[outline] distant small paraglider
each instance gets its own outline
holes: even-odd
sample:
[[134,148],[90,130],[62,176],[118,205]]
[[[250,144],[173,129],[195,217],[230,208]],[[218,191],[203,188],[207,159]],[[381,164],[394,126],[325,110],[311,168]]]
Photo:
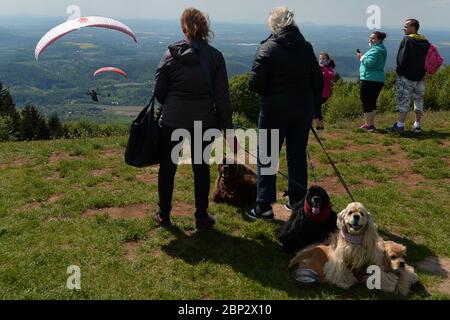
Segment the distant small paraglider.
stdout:
[[35,49],[35,59],[38,60],[43,51],[49,46],[57,40],[67,34],[73,31],[86,27],[92,27],[105,28],[115,30],[126,34],[130,36],[137,44],[137,39],[135,34],[133,30],[124,24],[116,20],[110,18],[94,16],[88,17],[82,17],[75,20],[71,20],[57,26],[46,33],[40,40],[37,45]]
[[98,75],[102,73],[111,72],[113,72],[121,75],[125,77],[126,78],[128,78],[128,76],[126,72],[118,68],[114,67],[103,67],[105,68],[101,68],[95,71],[93,75],[94,78]]
[[91,96],[92,100],[95,102],[99,102],[98,96],[101,95],[95,91],[97,90],[91,89],[93,90],[89,90],[87,93],[87,95]]

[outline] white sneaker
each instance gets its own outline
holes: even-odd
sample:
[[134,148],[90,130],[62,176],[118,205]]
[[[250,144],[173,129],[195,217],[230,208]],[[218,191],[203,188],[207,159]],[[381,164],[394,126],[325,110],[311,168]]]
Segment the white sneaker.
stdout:
[[413,127],[412,131],[415,133],[421,133],[422,132],[421,127],[422,126],[416,126],[418,127],[414,126]]

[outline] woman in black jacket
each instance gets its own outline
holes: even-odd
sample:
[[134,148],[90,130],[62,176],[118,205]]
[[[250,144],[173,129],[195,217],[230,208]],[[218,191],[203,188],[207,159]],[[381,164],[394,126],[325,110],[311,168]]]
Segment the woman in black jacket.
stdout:
[[208,129],[215,128],[224,130],[232,128],[232,114],[229,97],[228,77],[225,62],[223,56],[219,51],[208,44],[211,33],[208,18],[200,11],[194,8],[188,8],[183,13],[181,19],[181,27],[186,39],[171,45],[162,58],[156,73],[155,95],[163,107],[160,123],[162,130],[162,137],[161,160],[158,180],[159,200],[159,210],[155,217],[160,226],[167,227],[171,225],[170,214],[172,207],[172,198],[178,159],[172,159],[172,149],[181,142],[171,140],[172,134],[176,129],[185,129],[189,131],[191,137],[192,165],[195,183],[196,228],[200,231],[211,228],[216,222],[207,212],[209,202],[210,180],[209,163],[205,163],[202,157],[201,163],[196,163],[194,157],[196,146],[203,152],[212,143],[194,140],[194,121],[201,121],[203,132]]
[[323,84],[322,73],[311,44],[305,40],[294,20],[294,13],[285,7],[279,7],[272,10],[269,20],[269,26],[272,33],[269,38],[262,42],[255,58],[249,81],[250,89],[261,96],[261,106],[259,120],[259,129],[267,129],[267,143],[259,144],[258,157],[257,204],[255,208],[247,211],[247,216],[253,219],[273,219],[272,203],[276,202],[276,174],[262,174],[261,169],[271,164],[261,163],[261,152],[267,152],[270,148],[270,139],[272,130],[279,130],[279,150],[274,150],[278,155],[284,142],[286,142],[286,149],[289,177],[288,193],[289,197],[288,207],[294,203],[302,200],[306,193],[307,183],[307,168],[306,151],[310,129],[312,124],[315,103],[321,99]]

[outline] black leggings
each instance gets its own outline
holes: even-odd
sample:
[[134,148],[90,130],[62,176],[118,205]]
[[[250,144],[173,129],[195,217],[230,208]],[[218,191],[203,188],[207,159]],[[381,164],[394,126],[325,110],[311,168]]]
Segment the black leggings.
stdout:
[[364,113],[370,113],[377,110],[377,100],[382,89],[385,84],[381,82],[371,81],[360,80],[360,96],[363,106]]
[[[181,137],[179,141],[171,141],[172,133],[177,129],[171,128],[162,128],[161,135],[161,157],[158,180],[159,204],[162,215],[168,216],[172,209],[172,200],[174,185],[174,180],[177,168],[177,164],[172,161],[172,149],[176,146],[183,140]],[[203,159],[201,164],[194,164],[194,150],[196,140],[193,144],[191,139],[191,155],[192,167],[194,175],[195,195],[195,202],[196,210],[195,215],[197,219],[204,217],[207,213],[209,203],[210,181],[210,167],[208,163],[205,163]],[[202,142],[202,155],[207,146],[211,147],[212,142]],[[188,130],[192,138],[194,138],[193,129]]]
[[322,106],[328,99],[328,97],[322,97],[319,102],[320,103],[316,103],[315,108],[315,110],[314,119],[323,120],[322,110]]

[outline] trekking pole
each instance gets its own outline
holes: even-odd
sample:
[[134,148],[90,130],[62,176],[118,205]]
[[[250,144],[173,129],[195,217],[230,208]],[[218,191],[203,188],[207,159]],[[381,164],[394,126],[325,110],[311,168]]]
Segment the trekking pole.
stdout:
[[353,202],[355,202],[355,200],[352,194],[343,177],[337,168],[334,162],[329,155],[324,146],[322,142],[317,133],[313,127],[311,127],[311,129],[316,139],[323,150],[333,168],[342,185],[343,185],[348,195],[352,201]]

